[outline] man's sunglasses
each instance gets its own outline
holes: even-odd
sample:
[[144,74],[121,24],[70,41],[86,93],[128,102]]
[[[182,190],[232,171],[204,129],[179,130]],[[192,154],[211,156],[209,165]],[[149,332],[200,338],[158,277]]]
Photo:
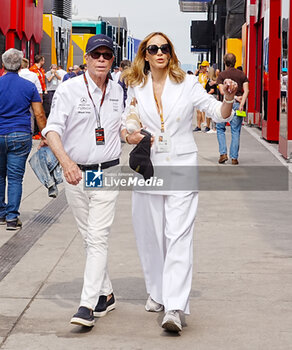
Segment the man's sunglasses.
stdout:
[[159,48],[163,54],[169,54],[171,53],[171,49],[169,44],[164,44],[159,47],[156,45],[150,45],[145,49],[152,55],[157,55]]
[[102,55],[105,60],[111,60],[113,56],[113,53],[111,52],[106,52],[102,53],[97,51],[94,51],[89,53],[92,58],[95,59],[99,59]]

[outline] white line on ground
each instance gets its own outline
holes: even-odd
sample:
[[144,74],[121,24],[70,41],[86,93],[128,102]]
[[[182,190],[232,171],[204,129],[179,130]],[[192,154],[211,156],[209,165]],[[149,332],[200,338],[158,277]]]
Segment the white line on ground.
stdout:
[[263,139],[258,134],[253,128],[248,126],[244,126],[244,129],[250,134],[268,150],[284,165],[285,165],[288,169],[292,174],[292,163],[288,163],[283,157],[273,146]]

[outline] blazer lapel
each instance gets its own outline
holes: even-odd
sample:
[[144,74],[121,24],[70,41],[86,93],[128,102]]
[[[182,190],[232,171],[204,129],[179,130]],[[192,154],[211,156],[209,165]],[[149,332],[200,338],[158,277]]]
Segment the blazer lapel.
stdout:
[[147,82],[145,86],[143,87],[137,87],[135,93],[139,104],[140,104],[139,108],[142,107],[144,111],[147,115],[152,121],[157,121],[157,125],[159,124],[160,126],[160,120],[159,115],[154,97],[153,91],[152,78],[151,73],[149,73]]
[[183,90],[184,83],[179,84],[173,83],[170,79],[168,75],[167,77],[163,91],[162,96],[162,100],[163,110],[164,120],[168,120],[167,119],[176,105],[178,100],[180,97]]
[[[149,73],[148,80],[144,87],[136,87],[135,92],[136,96],[141,106],[149,118],[160,128],[161,126],[160,118],[154,97],[152,79],[151,73]],[[176,105],[178,100],[182,94],[184,83],[178,84],[172,82],[169,78],[167,75],[162,95],[163,117],[165,122],[169,116]]]

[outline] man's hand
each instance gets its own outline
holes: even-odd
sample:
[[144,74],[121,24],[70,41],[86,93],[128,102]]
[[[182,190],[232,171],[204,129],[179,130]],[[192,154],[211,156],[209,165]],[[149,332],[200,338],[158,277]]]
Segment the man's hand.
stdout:
[[239,108],[240,111],[243,111],[244,109],[244,103],[241,102]]
[[72,185],[77,185],[82,179],[82,173],[80,169],[75,162],[71,161],[70,161],[65,164],[62,164],[63,173],[67,182]]
[[43,147],[47,147],[48,145],[47,140],[46,139],[42,139],[38,146],[38,150]]

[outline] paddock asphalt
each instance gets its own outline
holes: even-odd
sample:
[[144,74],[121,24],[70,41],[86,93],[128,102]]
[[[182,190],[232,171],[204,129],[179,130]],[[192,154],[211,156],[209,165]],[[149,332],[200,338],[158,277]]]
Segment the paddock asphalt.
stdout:
[[[23,227],[19,232],[6,231],[5,226],[0,226],[0,350],[73,350],[77,349],[98,350],[153,350],[157,349],[180,350],[288,350],[292,348],[292,216],[291,165],[287,165],[277,154],[277,145],[271,145],[261,141],[259,129],[244,126],[242,131],[239,167],[245,175],[244,182],[251,186],[244,187],[240,181],[237,189],[219,186],[223,176],[233,175],[234,169],[229,160],[219,171],[212,171],[207,184],[199,195],[199,205],[194,234],[194,262],[193,283],[190,298],[192,315],[185,317],[183,330],[180,335],[169,334],[160,327],[163,314],[148,313],[143,309],[147,298],[131,222],[131,191],[121,191],[118,200],[115,219],[111,232],[109,250],[109,269],[117,302],[116,309],[103,318],[97,319],[93,329],[85,329],[70,324],[70,319],[78,308],[85,258],[82,242],[64,195],[63,186],[59,185],[60,195],[55,199],[50,199],[45,188],[41,185],[28,164],[23,185],[23,194],[20,211]],[[205,167],[217,167],[219,155],[216,134],[197,133],[195,137],[199,148],[199,164]],[[269,169],[281,168],[284,172],[273,175],[270,188],[261,187],[268,177]],[[264,169],[256,178],[252,173],[246,178],[246,169],[254,166]],[[123,144],[122,163],[126,165],[131,146]],[[279,190],[271,187],[279,183],[284,186]],[[32,153],[36,151],[38,141],[34,141]],[[226,137],[230,142],[230,130]]]

